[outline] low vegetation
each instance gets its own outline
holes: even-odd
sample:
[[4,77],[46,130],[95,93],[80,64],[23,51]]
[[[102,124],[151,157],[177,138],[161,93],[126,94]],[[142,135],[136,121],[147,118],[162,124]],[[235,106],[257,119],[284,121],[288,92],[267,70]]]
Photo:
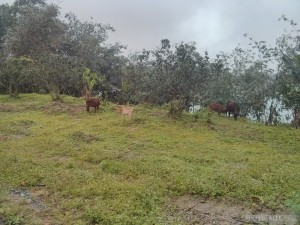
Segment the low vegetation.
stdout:
[[300,159],[300,147],[299,130],[286,126],[267,126],[252,123],[243,119],[236,121],[231,118],[219,117],[204,110],[196,115],[185,114],[179,119],[171,119],[166,109],[136,106],[132,118],[122,118],[118,113],[114,104],[101,105],[98,113],[86,113],[84,99],[63,96],[63,103],[52,103],[50,95],[23,94],[16,98],[10,98],[5,95],[0,96],[0,172],[0,223],[9,224],[188,224],[175,210],[176,206],[170,202],[175,199],[186,195],[242,204],[255,211],[262,208],[277,212],[299,213]]

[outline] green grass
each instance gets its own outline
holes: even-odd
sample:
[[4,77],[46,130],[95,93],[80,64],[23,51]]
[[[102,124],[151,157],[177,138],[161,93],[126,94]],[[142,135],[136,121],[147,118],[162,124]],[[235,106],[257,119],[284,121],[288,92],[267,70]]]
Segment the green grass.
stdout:
[[[242,119],[236,122],[231,118],[225,118],[203,112],[197,116],[186,114],[178,120],[171,120],[164,109],[137,106],[132,119],[123,119],[117,114],[113,104],[102,106],[98,113],[86,113],[84,100],[65,96],[62,103],[53,103],[48,95],[25,94],[15,99],[4,95],[0,97],[0,219],[8,224],[64,224],[167,224],[168,204],[171,198],[187,194],[245,202],[251,207],[256,204],[275,210],[283,210],[287,206],[299,214],[300,160],[300,131],[286,126],[267,127],[260,124],[254,124]],[[12,190],[23,190],[31,194],[33,201],[20,197],[12,196]],[[38,203],[46,206],[40,210]]]

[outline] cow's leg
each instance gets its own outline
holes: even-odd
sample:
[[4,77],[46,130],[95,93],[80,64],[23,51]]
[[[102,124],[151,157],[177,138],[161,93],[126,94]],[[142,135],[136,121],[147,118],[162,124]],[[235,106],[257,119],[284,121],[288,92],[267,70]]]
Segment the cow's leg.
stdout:
[[237,120],[238,115],[236,114],[234,114],[234,119]]

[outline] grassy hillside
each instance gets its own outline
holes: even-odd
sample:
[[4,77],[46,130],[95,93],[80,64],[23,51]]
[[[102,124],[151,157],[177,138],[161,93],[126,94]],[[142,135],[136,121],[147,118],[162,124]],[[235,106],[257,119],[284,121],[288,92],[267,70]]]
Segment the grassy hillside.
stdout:
[[192,221],[183,221],[172,201],[182,196],[191,196],[231,203],[234,202],[245,206],[252,210],[263,208],[277,212],[289,210],[300,213],[300,130],[283,126],[274,127],[251,123],[241,119],[235,122],[232,118],[219,117],[204,111],[197,115],[185,114],[179,121],[168,118],[166,110],[141,106],[137,106],[132,119],[127,118],[123,120],[117,113],[113,104],[102,106],[98,113],[86,113],[83,99],[64,97],[63,103],[52,102],[49,95],[26,94],[16,98],[0,95],[0,223],[9,224],[187,224]]

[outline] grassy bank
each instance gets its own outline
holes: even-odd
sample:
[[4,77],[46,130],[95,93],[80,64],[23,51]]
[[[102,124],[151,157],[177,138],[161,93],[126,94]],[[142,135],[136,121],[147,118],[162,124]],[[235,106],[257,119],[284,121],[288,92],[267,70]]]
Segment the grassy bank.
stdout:
[[103,105],[98,113],[86,113],[83,99],[64,97],[63,103],[53,103],[48,95],[27,94],[13,99],[3,95],[0,98],[0,222],[14,224],[169,224],[180,223],[169,203],[172,198],[186,195],[201,196],[206,198],[240,202],[251,208],[262,207],[277,211],[289,209],[299,214],[300,160],[300,131],[286,126],[268,127],[241,119],[236,122],[231,118],[220,117],[204,112],[199,114],[196,120],[194,115],[186,114],[179,120],[173,120],[168,117],[166,110],[141,106],[136,106],[133,118],[123,120],[117,113],[113,104]]

